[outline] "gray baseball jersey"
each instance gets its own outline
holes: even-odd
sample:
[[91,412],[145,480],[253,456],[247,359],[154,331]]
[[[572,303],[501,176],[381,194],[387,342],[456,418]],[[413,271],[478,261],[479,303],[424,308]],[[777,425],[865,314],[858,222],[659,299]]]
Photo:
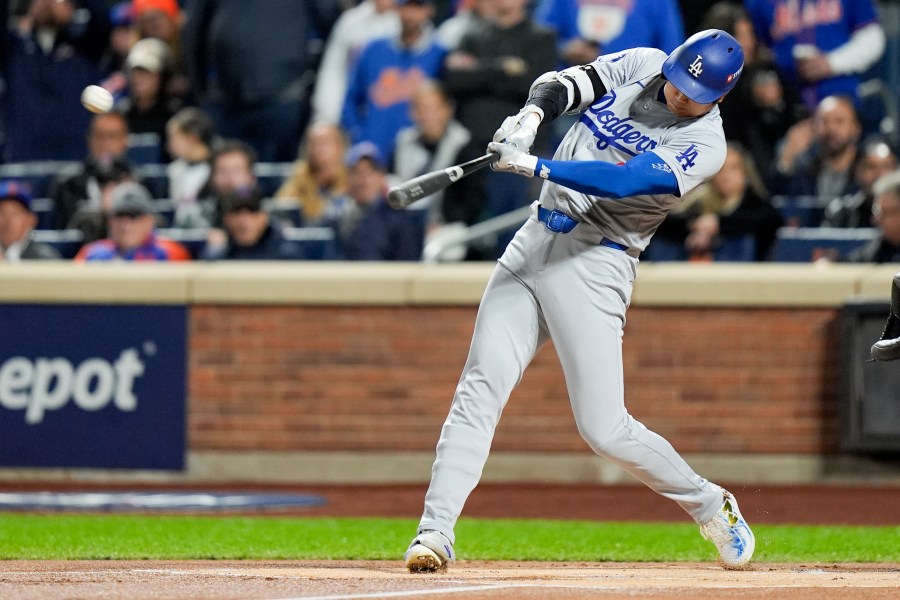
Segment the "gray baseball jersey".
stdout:
[[[601,161],[619,164],[650,150],[661,158],[658,168],[675,173],[681,196],[722,168],[727,147],[717,106],[700,118],[681,118],[674,116],[658,98],[665,81],[659,74],[667,54],[655,49],[640,48],[600,57],[592,63],[608,92],[586,109],[564,138],[554,156],[554,160]],[[547,181],[542,188],[540,202],[544,207],[559,209],[582,222],[582,233],[587,225],[597,229],[607,238],[642,251],[665,216],[681,199],[673,195],[644,195],[615,200],[597,198]]]

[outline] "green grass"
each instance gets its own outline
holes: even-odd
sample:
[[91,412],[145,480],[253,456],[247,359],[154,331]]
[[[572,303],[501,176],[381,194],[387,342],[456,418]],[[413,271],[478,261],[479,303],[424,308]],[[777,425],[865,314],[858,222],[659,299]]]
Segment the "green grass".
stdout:
[[[402,519],[148,516],[124,515],[41,515],[0,513],[0,559],[399,559],[415,527],[415,521]],[[609,523],[571,521],[462,519],[457,528],[457,549],[462,559],[560,561],[714,561],[714,547],[701,538],[695,525],[683,524]],[[766,562],[900,562],[900,527],[756,526],[757,559]]]

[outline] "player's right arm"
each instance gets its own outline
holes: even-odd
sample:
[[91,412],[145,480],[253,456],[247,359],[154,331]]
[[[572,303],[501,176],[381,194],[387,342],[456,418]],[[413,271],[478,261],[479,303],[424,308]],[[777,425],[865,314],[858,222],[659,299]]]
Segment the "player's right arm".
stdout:
[[517,114],[506,118],[494,135],[493,141],[510,143],[526,153],[531,148],[539,126],[549,123],[562,114],[579,112],[592,105],[611,90],[659,73],[662,62],[666,55],[662,51],[648,48],[640,48],[599,57],[591,63],[544,74],[537,78],[532,85],[525,105]]

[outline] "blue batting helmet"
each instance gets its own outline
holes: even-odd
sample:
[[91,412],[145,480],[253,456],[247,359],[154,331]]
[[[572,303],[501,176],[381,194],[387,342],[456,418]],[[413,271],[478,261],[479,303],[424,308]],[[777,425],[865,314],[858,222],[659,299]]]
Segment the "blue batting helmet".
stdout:
[[715,102],[733,88],[741,75],[744,63],[744,55],[741,47],[734,37],[723,31],[715,29],[709,29],[693,35],[671,53],[663,64],[662,73],[676,88],[693,101],[703,104]]

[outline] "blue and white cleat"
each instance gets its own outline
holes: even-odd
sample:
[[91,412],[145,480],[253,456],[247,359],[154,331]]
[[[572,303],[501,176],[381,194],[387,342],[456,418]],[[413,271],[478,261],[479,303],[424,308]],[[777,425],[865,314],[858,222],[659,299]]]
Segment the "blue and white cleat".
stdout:
[[724,490],[724,501],[722,507],[712,519],[700,525],[701,532],[704,538],[714,543],[718,550],[722,564],[727,569],[739,569],[750,563],[755,547],[755,537],[740,512],[736,500],[732,494]]
[[456,559],[453,550],[453,545],[447,537],[436,531],[429,530],[419,533],[410,545],[404,556],[405,565],[411,573],[424,572],[432,572],[446,569],[448,564]]

